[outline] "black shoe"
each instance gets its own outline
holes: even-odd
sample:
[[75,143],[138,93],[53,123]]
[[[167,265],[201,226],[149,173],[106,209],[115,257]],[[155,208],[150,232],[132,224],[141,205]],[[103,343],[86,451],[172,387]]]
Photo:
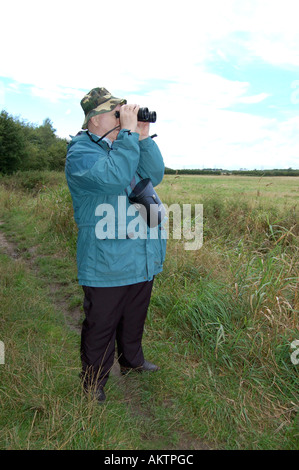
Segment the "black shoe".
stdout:
[[103,387],[99,385],[96,385],[92,378],[91,377],[87,375],[87,373],[83,371],[79,373],[79,376],[82,382],[84,393],[92,399],[96,399],[100,403],[105,401],[106,400],[106,396]]
[[101,387],[97,389],[92,389],[84,388],[84,393],[92,399],[96,400],[100,403],[102,403],[106,400],[106,396],[103,388]]
[[126,375],[130,372],[140,372],[138,373],[145,372],[152,372],[160,370],[160,368],[156,365],[145,360],[142,366],[140,366],[136,368],[132,368],[128,367],[120,366],[120,370],[122,375]]
[[95,391],[94,396],[94,397],[97,401],[101,403],[105,401],[106,400],[106,396],[103,388],[99,388],[99,389]]

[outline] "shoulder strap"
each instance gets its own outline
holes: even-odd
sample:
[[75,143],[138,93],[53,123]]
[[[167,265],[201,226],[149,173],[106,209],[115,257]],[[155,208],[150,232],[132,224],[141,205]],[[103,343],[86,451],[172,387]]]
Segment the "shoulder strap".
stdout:
[[120,127],[119,125],[115,127],[107,132],[101,137],[97,140],[94,140],[92,136],[91,135],[88,130],[86,132],[90,139],[90,140],[99,145],[99,142],[103,141],[101,140],[103,139],[110,133],[116,129]]
[[[133,191],[136,185],[136,182],[135,175],[134,175],[130,183],[130,186],[132,190]],[[126,187],[125,190],[125,191],[128,197],[129,197],[128,192]]]

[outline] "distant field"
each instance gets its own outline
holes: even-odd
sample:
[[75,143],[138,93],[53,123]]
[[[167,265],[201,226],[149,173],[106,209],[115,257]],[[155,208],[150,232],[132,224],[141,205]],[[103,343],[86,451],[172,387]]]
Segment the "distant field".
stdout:
[[166,202],[175,200],[177,202],[188,203],[192,202],[196,203],[200,203],[205,196],[216,196],[220,198],[238,198],[247,199],[253,204],[265,203],[266,205],[279,206],[282,208],[285,206],[293,206],[299,202],[299,178],[295,177],[261,177],[229,176],[220,176],[182,175],[177,176],[169,175],[165,175],[163,182],[160,186],[160,190]]

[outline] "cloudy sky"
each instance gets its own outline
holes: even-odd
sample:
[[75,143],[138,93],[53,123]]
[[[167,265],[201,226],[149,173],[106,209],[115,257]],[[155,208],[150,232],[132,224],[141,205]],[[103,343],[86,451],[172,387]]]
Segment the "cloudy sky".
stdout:
[[79,101],[93,87],[104,86],[113,94],[156,111],[158,117],[151,132],[159,134],[156,140],[162,151],[166,166],[173,168],[225,168],[230,169],[249,168],[299,168],[299,36],[297,0],[163,0],[91,1],[64,0],[47,2],[30,0],[6,2],[2,0],[1,13],[0,108],[31,123],[41,124],[46,117],[50,118],[58,136],[68,137],[77,133],[83,122],[83,113]]

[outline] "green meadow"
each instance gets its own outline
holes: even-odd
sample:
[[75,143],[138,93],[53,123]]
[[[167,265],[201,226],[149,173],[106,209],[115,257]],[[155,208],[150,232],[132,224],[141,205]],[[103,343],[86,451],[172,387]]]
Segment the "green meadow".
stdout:
[[107,401],[100,406],[83,395],[80,383],[80,325],[83,319],[82,294],[76,278],[76,233],[70,196],[63,173],[31,171],[0,178],[0,297],[1,313],[0,340],[5,344],[5,363],[0,365],[0,449],[83,449],[114,450],[275,449],[298,449],[298,366],[292,358],[292,343],[298,339],[299,281],[298,223],[299,179],[295,177],[271,177],[167,175],[156,190],[164,204],[203,204],[203,246],[197,251],[185,251],[184,240],[169,239],[164,271],[156,278],[144,335],[144,349],[147,358],[162,367],[156,374],[132,374],[125,378],[112,371],[106,389]]

